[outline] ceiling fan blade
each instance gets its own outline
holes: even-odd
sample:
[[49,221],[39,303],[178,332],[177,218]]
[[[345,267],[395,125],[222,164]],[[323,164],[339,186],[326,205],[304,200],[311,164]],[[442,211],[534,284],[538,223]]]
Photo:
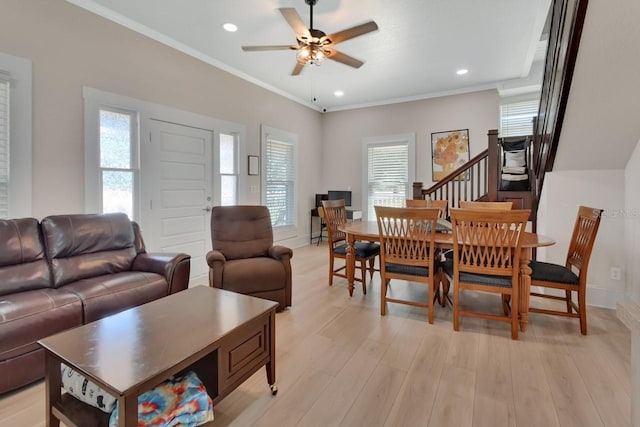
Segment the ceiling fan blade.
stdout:
[[364,63],[364,62],[350,56],[342,53],[333,49],[328,48],[324,50],[329,52],[328,58],[330,59],[344,64],[356,68],[360,68]]
[[280,8],[279,10],[296,35],[297,36],[307,33],[308,29],[306,25],[300,16],[297,12],[295,8]]
[[377,24],[373,21],[371,21],[366,23],[341,31],[326,36],[334,45],[370,32],[377,30],[378,28]]
[[293,76],[299,75],[304,67],[304,64],[297,62],[291,74]]
[[262,51],[283,50],[297,50],[299,46],[287,45],[272,45],[270,46],[242,46],[242,50],[245,51]]

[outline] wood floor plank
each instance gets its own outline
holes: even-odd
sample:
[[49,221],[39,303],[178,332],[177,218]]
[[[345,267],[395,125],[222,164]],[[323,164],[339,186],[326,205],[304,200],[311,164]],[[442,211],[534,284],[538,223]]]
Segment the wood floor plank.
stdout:
[[406,371],[391,367],[383,363],[379,363],[340,425],[345,427],[360,426],[374,427],[375,426],[383,426],[393,403],[398,394],[400,387],[406,376]]
[[306,427],[316,427],[338,426],[342,421],[387,350],[389,346],[373,340],[366,340],[354,355],[344,367],[325,388],[314,404],[301,420],[298,425]]
[[[384,426],[392,427],[399,426],[414,426],[427,425],[437,393],[439,382],[445,366],[452,333],[453,332],[438,328],[423,329],[423,337],[412,361],[404,381]],[[403,340],[399,338],[398,343],[392,343],[390,349],[403,344]],[[401,357],[391,359],[395,361],[402,360]],[[418,321],[408,320],[414,323]]]

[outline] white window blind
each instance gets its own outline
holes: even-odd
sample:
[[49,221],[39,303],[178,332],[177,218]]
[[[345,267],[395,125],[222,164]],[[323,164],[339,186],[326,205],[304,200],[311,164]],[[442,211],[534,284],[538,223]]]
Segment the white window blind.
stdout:
[[9,218],[9,189],[10,155],[10,91],[10,84],[9,75],[0,70],[0,218]]
[[367,148],[368,193],[367,220],[376,220],[374,206],[404,207],[409,185],[409,144],[405,142],[400,143],[378,144],[369,144]]
[[280,227],[295,226],[295,217],[296,193],[295,184],[297,172],[295,145],[291,143],[277,140],[268,135],[266,142],[266,205],[270,211],[272,224],[274,228]]
[[499,132],[501,137],[518,136],[533,135],[533,118],[537,116],[538,112],[539,100],[535,99],[533,100],[521,101],[502,104],[500,107],[500,130]]

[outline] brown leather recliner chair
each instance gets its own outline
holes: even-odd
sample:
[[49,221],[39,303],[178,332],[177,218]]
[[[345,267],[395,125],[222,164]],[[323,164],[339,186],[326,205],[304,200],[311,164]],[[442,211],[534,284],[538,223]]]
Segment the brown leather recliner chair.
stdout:
[[273,234],[269,210],[266,206],[219,206],[213,208],[211,218],[212,250],[207,255],[207,262],[210,268],[209,273],[210,286],[279,302],[279,311],[291,305],[292,293],[291,264],[292,250],[286,247],[273,245]]

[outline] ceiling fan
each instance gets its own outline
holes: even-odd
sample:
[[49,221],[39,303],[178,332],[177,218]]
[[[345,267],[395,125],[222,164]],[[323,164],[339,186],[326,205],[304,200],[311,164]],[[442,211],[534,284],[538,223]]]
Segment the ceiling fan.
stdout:
[[364,62],[333,49],[334,45],[379,29],[377,24],[372,21],[341,31],[326,36],[323,31],[313,28],[313,7],[318,0],[304,0],[310,7],[310,25],[308,29],[295,8],[282,8],[278,9],[296,34],[297,45],[248,46],[242,46],[243,51],[293,50],[297,50],[297,62],[291,74],[292,76],[299,75],[305,65],[319,65],[327,58],[355,68],[361,67]]

